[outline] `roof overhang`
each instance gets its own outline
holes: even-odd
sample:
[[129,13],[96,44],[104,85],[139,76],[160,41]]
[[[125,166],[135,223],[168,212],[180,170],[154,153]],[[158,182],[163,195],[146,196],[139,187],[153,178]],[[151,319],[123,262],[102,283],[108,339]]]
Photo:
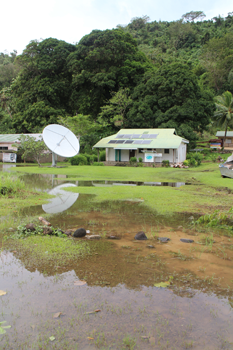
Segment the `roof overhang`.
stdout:
[[116,147],[118,148],[114,148],[114,150],[136,150],[139,148],[124,148]]

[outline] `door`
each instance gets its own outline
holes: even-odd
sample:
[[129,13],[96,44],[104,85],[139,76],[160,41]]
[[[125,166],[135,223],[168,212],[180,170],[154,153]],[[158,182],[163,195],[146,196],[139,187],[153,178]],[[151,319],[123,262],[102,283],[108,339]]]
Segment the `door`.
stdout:
[[115,150],[115,161],[119,161],[120,163],[121,159],[121,150]]
[[131,157],[135,157],[135,150],[130,150],[129,153],[129,160]]

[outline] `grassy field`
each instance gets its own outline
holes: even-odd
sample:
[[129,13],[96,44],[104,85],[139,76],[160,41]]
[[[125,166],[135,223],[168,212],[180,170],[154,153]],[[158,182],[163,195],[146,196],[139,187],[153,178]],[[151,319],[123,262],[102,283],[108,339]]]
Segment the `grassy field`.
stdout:
[[203,163],[200,167],[185,169],[163,168],[143,168],[108,166],[101,167],[89,166],[69,166],[62,168],[36,167],[18,168],[12,169],[18,173],[57,174],[61,174],[69,176],[65,180],[69,181],[74,180],[82,181],[85,180],[133,181],[148,182],[182,182],[189,183],[192,185],[177,187],[170,187],[132,186],[92,187],[85,187],[79,186],[75,188],[70,188],[70,191],[75,191],[80,193],[95,194],[94,201],[99,202],[114,200],[138,200],[143,202],[139,205],[145,205],[161,214],[177,212],[203,213],[210,213],[217,208],[224,211],[231,209],[232,201],[233,179],[221,178],[217,163]]

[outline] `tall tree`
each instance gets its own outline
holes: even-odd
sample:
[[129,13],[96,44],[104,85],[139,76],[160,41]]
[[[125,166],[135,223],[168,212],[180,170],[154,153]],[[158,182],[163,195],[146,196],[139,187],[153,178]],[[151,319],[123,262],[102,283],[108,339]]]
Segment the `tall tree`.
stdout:
[[215,99],[216,110],[214,114],[215,121],[215,125],[219,126],[224,129],[225,132],[223,142],[223,149],[224,149],[227,132],[228,126],[233,126],[233,97],[231,92],[227,91],[220,96],[216,96]]
[[107,120],[107,122],[112,122],[116,126],[120,128],[122,128],[123,125],[125,121],[126,112],[128,107],[132,101],[131,97],[129,95],[129,89],[127,88],[123,88],[125,89],[121,89],[117,92],[112,92],[112,97],[105,106],[101,107],[100,120]]
[[181,135],[188,139],[192,138],[195,139],[194,131],[201,132],[206,129],[214,110],[213,98],[211,94],[202,90],[198,84],[197,78],[192,71],[190,65],[180,62],[175,62],[170,64],[165,64],[159,69],[155,73],[151,72],[146,73],[141,83],[136,86],[131,96],[133,101],[127,114],[127,125],[124,127],[143,128],[176,128],[178,132],[181,131]]
[[68,59],[69,69],[73,76],[72,93],[72,105],[76,114],[90,115],[95,120],[100,112],[100,108],[111,98],[111,92],[126,87],[131,88],[137,85],[141,77],[151,64],[150,64],[145,55],[138,50],[136,41],[128,34],[119,29],[102,31],[98,30],[91,31],[91,34],[84,36],[79,43],[76,51],[71,54]]
[[206,16],[203,11],[191,11],[187,13],[183,15],[182,14],[182,19],[184,19],[184,20],[193,22],[198,19],[199,20],[203,20]]
[[206,68],[208,75],[208,81],[210,86],[214,88],[217,93],[221,92],[220,93],[229,88],[228,85],[228,77],[230,72],[233,68],[233,33],[229,33],[220,38],[213,38],[204,46],[202,55],[201,57],[203,66]]
[[16,60],[22,68],[18,76],[14,81],[12,85],[12,92],[14,97],[15,107],[15,112],[13,117],[14,125],[18,132],[40,132],[43,127],[50,123],[56,123],[58,114],[64,116],[72,112],[69,103],[71,93],[72,73],[67,70],[67,58],[71,52],[75,51],[75,46],[53,38],[49,38],[41,42],[33,41],[28,45],[21,55],[17,56]]

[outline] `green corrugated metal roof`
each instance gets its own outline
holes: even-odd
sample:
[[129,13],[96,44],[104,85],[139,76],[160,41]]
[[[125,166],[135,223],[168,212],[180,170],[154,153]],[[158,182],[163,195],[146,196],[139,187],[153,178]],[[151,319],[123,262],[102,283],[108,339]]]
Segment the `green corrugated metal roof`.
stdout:
[[[225,135],[225,131],[217,131],[216,136],[217,137],[224,137]],[[229,137],[233,137],[233,131],[227,131],[227,132],[226,136]]]
[[[130,149],[137,148],[144,149],[142,148],[149,149],[147,148],[162,149],[176,149],[179,147],[182,140],[188,141],[176,135],[175,129],[121,129],[118,133],[102,139],[92,147],[97,148],[109,148]],[[116,135],[126,135],[123,139],[127,141],[127,135],[137,134],[143,135],[150,134],[157,134],[157,139],[152,139],[148,138],[143,140],[151,140],[150,144],[141,144],[136,142],[144,138],[137,139],[133,137],[128,139],[135,141],[131,144],[127,144],[123,143],[115,144],[117,143],[109,144],[108,141],[116,139]]]
[[[0,143],[6,142],[4,143],[12,142],[16,142],[22,134],[5,134],[0,134]],[[24,136],[28,135],[36,138],[36,140],[40,138],[41,136],[42,138],[42,134],[24,134],[22,135],[26,135]]]

